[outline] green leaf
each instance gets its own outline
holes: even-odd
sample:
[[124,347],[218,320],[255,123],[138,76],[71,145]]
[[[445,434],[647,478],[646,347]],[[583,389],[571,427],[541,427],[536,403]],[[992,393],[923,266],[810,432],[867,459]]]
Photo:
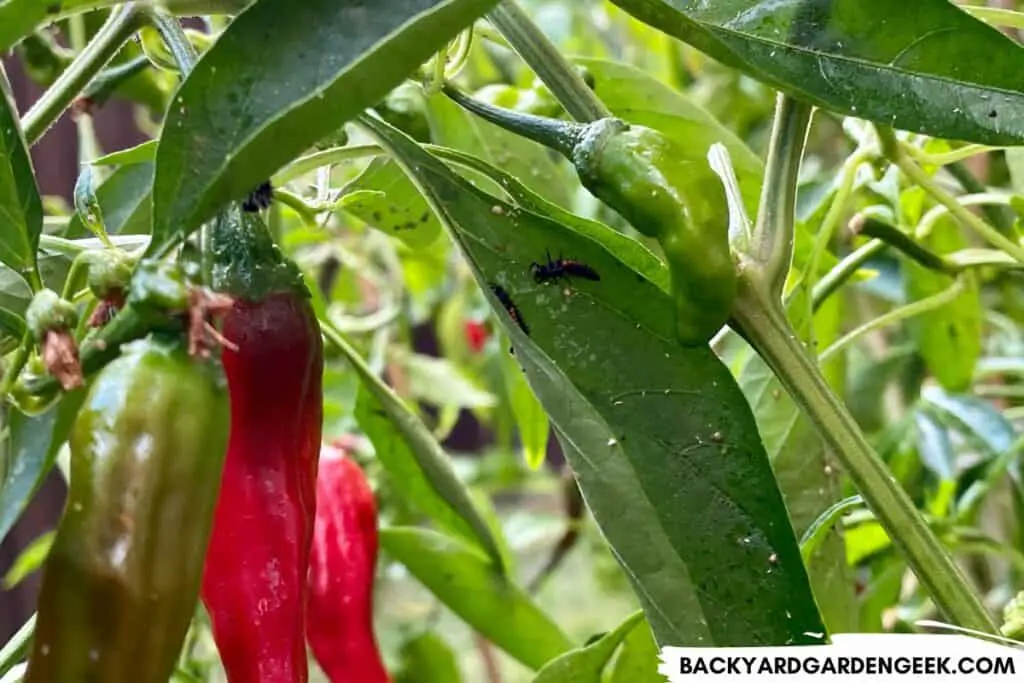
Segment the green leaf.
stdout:
[[651,630],[645,619],[636,623],[624,639],[622,648],[612,669],[608,683],[663,683],[665,677],[657,671],[659,660],[659,651]]
[[923,465],[942,481],[955,482],[956,476],[955,451],[946,429],[935,419],[925,411],[915,411],[914,416],[918,439],[918,449]]
[[436,406],[457,406],[463,408],[483,408],[496,406],[496,399],[494,395],[480,388],[458,367],[448,360],[420,354],[410,354],[402,359],[409,383],[409,392],[416,398]]
[[863,632],[891,632],[889,627],[883,624],[884,615],[895,605],[899,603],[907,569],[905,562],[898,556],[880,557],[877,562],[872,562],[871,572],[872,580],[866,587],[864,592],[860,597],[860,621],[863,625]]
[[991,403],[973,396],[952,395],[934,387],[928,387],[922,393],[927,406],[931,408],[944,423],[948,424],[985,450],[988,455],[997,456],[1011,448],[1016,438],[1016,432],[1013,426]]
[[497,0],[379,0],[371,5],[330,0],[260,0],[240,14],[201,59],[177,92],[167,116],[158,148],[153,203],[153,242],[149,253],[159,253],[198,227],[228,201],[241,197],[323,137],[337,130],[344,122],[378,101],[465,27],[496,4]]
[[670,276],[667,268],[654,253],[632,238],[617,232],[602,223],[578,216],[540,197],[511,175],[473,156],[453,149],[430,146],[429,150],[439,157],[493,178],[513,202],[529,212],[540,215],[569,228],[574,232],[584,235],[602,244],[617,255],[622,262],[640,274],[666,293],[670,292]]
[[26,142],[22,133],[15,103],[4,71],[0,66],[0,227],[0,261],[24,277],[31,277],[36,268],[36,255],[43,222],[42,204]]
[[523,664],[535,670],[572,648],[571,643],[554,622],[540,610],[522,589],[501,576],[485,556],[473,547],[453,538],[430,530],[415,528],[392,527],[380,530],[380,541],[382,550],[405,567],[448,608],[495,645]]
[[528,188],[546,199],[561,206],[571,205],[574,182],[566,166],[558,161],[548,149],[536,143],[516,135],[467,112],[445,95],[438,93],[426,99],[427,113],[431,131],[431,138],[435,143],[471,154],[482,159],[491,165],[500,167],[524,183]]
[[567,653],[548,663],[533,680],[533,683],[601,683],[603,671],[626,635],[632,631],[637,624],[643,622],[643,612],[637,612],[629,617],[614,630],[587,646]]
[[859,495],[854,495],[846,498],[832,505],[808,526],[804,532],[800,542],[801,548],[801,553],[804,558],[805,562],[809,562],[825,540],[830,537],[830,531],[835,527],[842,516],[852,509],[864,505],[863,498]]
[[3,582],[5,590],[11,590],[25,578],[40,568],[47,557],[55,535],[55,531],[50,531],[42,534],[25,547],[5,576]]
[[[680,348],[675,341],[671,298],[637,272],[626,267],[605,245],[567,227],[481,192],[399,132],[381,122],[364,117],[360,120],[413,178],[458,243],[484,291],[497,284],[507,293],[530,330],[528,337],[492,294],[488,295],[535,392],[548,413],[594,517],[632,581],[660,643],[738,645],[822,642],[824,632],[795,538],[750,409],[729,372],[708,348]],[[568,254],[597,270],[601,282],[576,281],[556,287],[535,283],[528,266],[546,251]]]
[[616,116],[626,121],[658,130],[685,150],[696,152],[695,156],[704,156],[713,143],[721,143],[727,148],[739,182],[748,216],[756,217],[764,169],[760,158],[739,138],[704,109],[685,96],[646,73],[630,65],[598,59],[575,59],[576,63],[585,68],[595,81],[594,91]]
[[797,98],[832,111],[938,137],[998,145],[1018,145],[1024,138],[1024,94],[1019,77],[1019,66],[1024,54],[1019,45],[996,29],[972,18],[947,0],[921,0],[896,4],[887,0],[860,0],[856,2],[779,2],[775,0],[736,0],[727,3],[690,0],[611,0],[634,17],[692,45],[712,57]]
[[[97,188],[95,195],[107,232],[112,235],[123,234],[145,234],[149,232],[151,216],[151,194],[153,183],[155,165],[149,161],[119,167]],[[91,234],[77,213],[72,218],[65,231],[65,237],[75,238]]]
[[[358,424],[374,445],[376,456],[389,476],[389,481],[402,499],[443,528],[473,542],[477,542],[479,530],[466,520],[461,508],[472,510],[475,516],[480,514],[472,505],[468,492],[457,478],[440,446],[421,422],[401,404],[388,409],[374,393],[364,385],[360,387],[355,413]],[[485,521],[481,517],[477,523],[491,535]],[[395,416],[399,409],[406,415],[399,422]],[[496,546],[494,551],[496,558],[501,556]],[[402,424],[407,422],[410,426],[403,429]],[[462,497],[466,501],[460,505]]]
[[158,141],[156,140],[150,140],[136,146],[118,151],[105,155],[93,160],[91,164],[100,166],[124,166],[149,162],[155,159]]
[[396,683],[461,683],[462,679],[455,655],[443,639],[433,632],[428,631],[403,642],[399,650],[400,666],[394,677]]
[[341,198],[345,199],[343,209],[373,227],[401,240],[413,248],[430,244],[441,234],[441,225],[413,184],[393,162],[386,158],[378,157],[373,159],[364,171],[343,189]]
[[56,405],[39,415],[29,417],[12,408],[8,408],[9,443],[10,463],[0,489],[0,540],[4,539],[42,483],[54,464],[58,450],[66,440],[78,410],[85,396],[85,389],[79,389],[64,394]]
[[[24,318],[13,312],[6,309],[0,309],[0,339],[20,339],[27,332],[27,327]],[[0,353],[5,353],[10,349],[0,349]]]
[[82,167],[73,191],[73,197],[75,209],[75,215],[90,232],[101,240],[109,240],[102,209],[99,204],[96,193],[94,182],[94,171],[92,166],[87,164]]
[[545,461],[550,430],[550,424],[546,413],[530,387],[519,365],[507,354],[502,353],[501,362],[502,375],[504,379],[511,409],[515,419],[526,463],[533,470],[539,470]]
[[[914,317],[907,324],[929,371],[945,390],[955,392],[964,391],[970,387],[977,362],[982,353],[982,336],[983,316],[980,289],[975,278],[970,278],[965,283],[964,290],[953,301]],[[938,294],[954,284],[953,277],[926,268],[908,259],[903,263],[906,294],[909,302],[916,301]],[[942,256],[967,245],[956,224],[950,218],[937,223],[929,236],[920,241],[922,246]]]
[[0,649],[0,676],[6,675],[15,665],[25,660],[34,635],[37,617],[34,613]]

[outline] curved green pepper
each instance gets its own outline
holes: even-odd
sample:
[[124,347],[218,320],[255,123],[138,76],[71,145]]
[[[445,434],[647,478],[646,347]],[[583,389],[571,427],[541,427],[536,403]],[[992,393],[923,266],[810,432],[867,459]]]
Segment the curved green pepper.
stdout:
[[71,470],[68,501],[45,567],[39,600],[37,628],[25,683],[166,683],[172,672],[196,605],[226,449],[229,421],[228,395],[220,364],[190,359],[180,338],[151,336],[122,347],[122,355],[99,372],[79,412],[70,438]]
[[573,164],[583,186],[628,221],[638,232],[659,241],[670,269],[678,338],[684,346],[704,345],[728,320],[737,289],[737,275],[728,240],[728,206],[722,183],[705,158],[695,157],[659,132],[609,117],[585,125],[516,112],[474,100],[449,87],[444,91],[460,105],[491,122],[559,152]]

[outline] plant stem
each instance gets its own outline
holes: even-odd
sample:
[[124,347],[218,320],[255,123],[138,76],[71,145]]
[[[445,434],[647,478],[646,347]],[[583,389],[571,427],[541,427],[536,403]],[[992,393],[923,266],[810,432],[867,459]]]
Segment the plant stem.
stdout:
[[137,3],[129,3],[115,9],[93,39],[52,85],[29,110],[23,119],[24,134],[30,145],[37,141],[49,128],[96,74],[114,57],[124,44],[139,27],[142,11]]
[[[77,130],[78,146],[78,165],[81,167],[102,155],[102,148],[94,127],[91,114],[83,112],[73,118]],[[74,53],[81,54],[88,45],[85,21],[85,15],[76,15],[68,20],[68,36],[70,47]],[[102,169],[95,171],[95,176],[100,176]],[[96,77],[92,77],[89,82],[93,82]],[[82,89],[88,86],[88,82]],[[90,169],[90,173],[94,172]]]
[[928,297],[894,309],[884,314],[872,319],[843,336],[821,352],[818,359],[819,363],[825,363],[828,359],[848,346],[860,337],[873,331],[903,320],[918,316],[946,305],[956,299],[964,290],[964,283],[962,279],[957,279],[951,286],[942,291]]
[[1006,148],[977,144],[969,144],[957,149],[948,152],[937,154],[929,153],[909,144],[902,143],[901,147],[918,162],[927,165],[944,166],[957,164],[963,160],[975,156],[1001,150]]
[[[97,238],[67,239],[52,235],[42,234],[40,238],[40,247],[48,251],[64,255],[72,259],[84,251],[105,248],[103,242]],[[109,239],[113,245],[127,250],[144,249],[150,241],[149,235],[112,235]]]
[[321,167],[357,159],[385,154],[384,150],[380,146],[373,144],[338,147],[322,150],[297,159],[280,170],[272,179],[272,184],[276,186],[283,185]]
[[513,48],[549,88],[571,117],[580,122],[588,122],[611,116],[611,112],[587,85],[577,71],[520,7],[512,0],[505,0],[487,15],[488,19],[504,36]]
[[462,488],[440,446],[416,414],[411,411],[393,388],[385,384],[344,336],[329,323],[321,320],[321,331],[326,342],[334,346],[345,358],[359,377],[360,382],[380,404],[402,438],[406,440],[412,450],[420,453],[417,461],[425,477],[455,513],[462,518],[474,535],[479,545],[490,558],[500,575],[504,575],[507,570],[501,548],[492,531],[466,489]]
[[[977,194],[961,195],[955,198],[956,203],[961,207],[974,206],[988,206],[997,205],[1008,206],[1013,195],[1006,193],[989,192]],[[944,215],[950,213],[949,209],[942,204],[931,208],[921,219],[915,231],[915,235],[920,238],[928,235],[938,220]]]
[[157,10],[148,10],[148,18],[153,27],[159,32],[167,48],[173,57],[182,75],[182,79],[186,78],[194,66],[198,58],[197,52],[181,26],[180,22],[174,17]]
[[841,400],[833,394],[818,367],[792,329],[778,300],[769,295],[767,285],[748,270],[740,279],[740,292],[733,310],[734,321],[739,331],[762,356],[815,427],[820,436],[841,461],[852,481],[934,601],[951,621],[965,627],[994,634],[997,628],[948,552],[924,522],[910,499],[883,462],[878,458]]
[[[972,194],[981,194],[986,192],[987,188],[961,161],[955,161],[946,165],[945,169],[953,178],[957,180],[966,192]],[[1014,229],[1014,212],[1005,206],[982,205],[981,209],[989,222],[1005,235],[1013,237]]]
[[805,563],[809,563],[817,550],[833,528],[847,512],[864,504],[863,497],[858,494],[839,501],[835,503],[819,516],[805,531],[800,541],[800,547],[801,555]]
[[977,18],[990,24],[996,26],[1018,29],[1024,29],[1024,14],[1008,9],[987,7],[983,6],[974,6],[962,5],[961,9]]
[[813,109],[783,94],[778,94],[760,204],[749,257],[759,264],[768,283],[773,298],[780,297],[790,268],[793,250],[794,230],[793,218],[796,196],[797,177]]
[[312,227],[316,227],[317,223],[316,219],[317,209],[311,206],[301,197],[285,190],[278,188],[274,193],[274,200],[294,210],[306,224]]
[[859,234],[880,240],[900,251],[925,268],[953,275],[959,272],[964,268],[947,261],[944,257],[935,253],[920,245],[909,236],[891,224],[868,216],[859,216],[851,225]]
[[32,346],[32,336],[30,332],[26,332],[23,337],[11,360],[9,365],[5,368],[0,383],[0,397],[4,398],[8,397],[18,377],[28,360],[30,350]]
[[472,29],[467,29],[460,33],[447,55],[443,75],[445,79],[450,80],[456,78],[466,66],[473,44],[473,33]]
[[822,222],[814,241],[804,277],[811,282],[816,281],[821,259],[842,219],[852,194],[857,172],[861,165],[868,160],[870,153],[866,148],[862,147],[853,153],[845,162],[840,176],[835,196]]
[[986,222],[971,212],[955,198],[938,185],[933,178],[908,156],[898,142],[892,130],[882,126],[875,126],[884,153],[908,178],[927,192],[937,202],[943,206],[957,219],[966,226],[976,232],[991,244],[1002,249],[1019,261],[1024,262],[1024,248],[1008,238]]
[[75,283],[79,276],[88,266],[86,252],[82,251],[73,260],[67,273],[61,294],[61,298],[68,300],[73,299],[74,295]]

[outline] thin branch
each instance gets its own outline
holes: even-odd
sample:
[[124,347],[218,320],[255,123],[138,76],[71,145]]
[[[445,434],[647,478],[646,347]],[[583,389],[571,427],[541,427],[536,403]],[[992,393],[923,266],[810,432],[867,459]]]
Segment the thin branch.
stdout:
[[23,119],[24,134],[29,144],[35,143],[53,124],[88,84],[120,50],[124,44],[139,28],[143,12],[138,3],[129,3],[115,9],[88,45],[61,74],[51,87],[47,89],[25,115]]
[[794,234],[794,214],[797,181],[805,141],[811,119],[812,107],[796,101],[784,94],[778,94],[760,206],[754,231],[750,254],[753,260],[763,268],[763,280],[769,284],[773,298],[781,296],[792,258]]
[[502,34],[513,48],[547,86],[569,114],[577,121],[588,122],[609,117],[611,113],[606,106],[587,85],[578,72],[519,6],[512,0],[505,0],[487,15],[489,20]]

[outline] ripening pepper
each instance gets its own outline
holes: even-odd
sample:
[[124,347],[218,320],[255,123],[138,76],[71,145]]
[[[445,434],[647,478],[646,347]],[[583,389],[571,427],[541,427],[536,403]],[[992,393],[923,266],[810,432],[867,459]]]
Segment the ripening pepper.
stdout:
[[586,125],[507,110],[471,98],[448,86],[445,93],[464,108],[501,127],[546,146],[563,155],[572,163],[584,188],[624,217],[637,231],[660,242],[669,268],[676,315],[677,338],[685,346],[705,345],[728,321],[737,290],[737,275],[728,240],[728,206],[721,181],[704,157],[696,157],[656,130],[608,117]]
[[214,262],[212,288],[235,297],[234,307],[222,316],[221,333],[235,348],[224,348],[222,358],[231,398],[231,426],[227,457],[201,595],[211,618],[213,635],[230,683],[294,683],[308,680],[304,632],[308,563],[314,523],[317,467],[321,442],[323,349],[318,324],[296,267],[278,252],[260,216],[232,207],[213,223],[209,242]]
[[320,456],[315,530],[309,572],[309,610],[307,624],[307,638],[314,656],[331,683],[388,683],[389,678],[380,656],[373,629],[373,592],[378,546],[377,511],[373,492],[361,468],[339,448],[324,444]]
[[464,332],[467,344],[472,352],[477,353],[481,352],[486,342],[490,336],[490,332],[485,324],[474,320],[467,320],[464,324]]
[[173,671],[196,604],[228,439],[229,406],[223,373],[218,363],[190,358],[180,335],[147,337],[123,347],[121,356],[106,366],[93,381],[69,437],[71,464],[69,498],[44,568],[35,635],[25,683],[166,683]]

